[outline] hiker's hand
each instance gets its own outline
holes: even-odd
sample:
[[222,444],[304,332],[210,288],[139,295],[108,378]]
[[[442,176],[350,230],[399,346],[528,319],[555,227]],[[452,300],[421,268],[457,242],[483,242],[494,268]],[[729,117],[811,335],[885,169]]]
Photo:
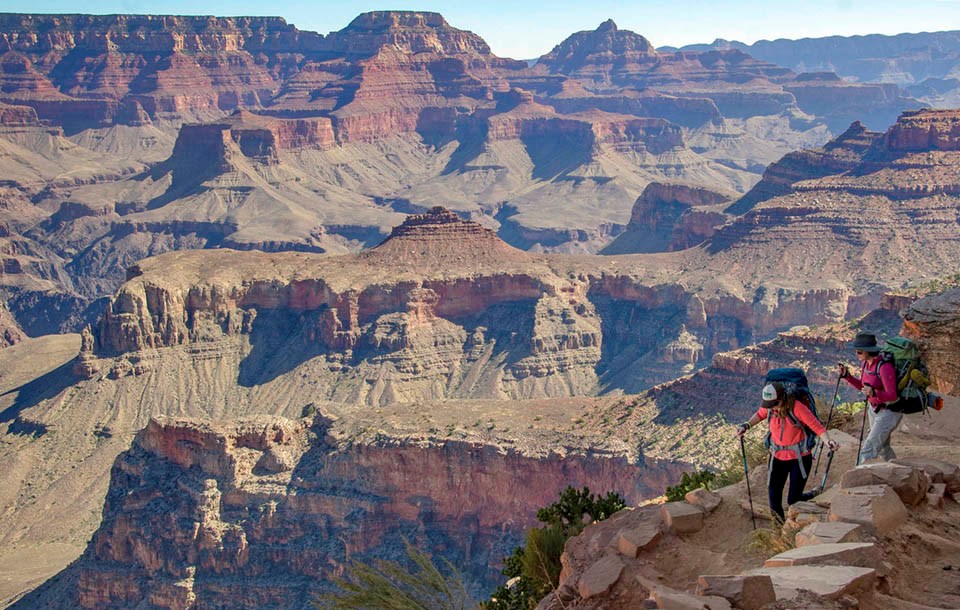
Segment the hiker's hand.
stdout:
[[840,449],[840,443],[835,440],[832,440],[828,441],[828,447],[831,452],[834,452]]
[[869,384],[864,383],[863,388],[862,387],[862,392],[866,397],[870,397],[874,395],[875,391],[873,387]]
[[737,428],[737,437],[741,437],[746,433],[749,428],[749,424],[745,422],[745,423],[740,424]]
[[838,373],[841,378],[846,378],[850,375],[848,367],[843,363],[838,363]]

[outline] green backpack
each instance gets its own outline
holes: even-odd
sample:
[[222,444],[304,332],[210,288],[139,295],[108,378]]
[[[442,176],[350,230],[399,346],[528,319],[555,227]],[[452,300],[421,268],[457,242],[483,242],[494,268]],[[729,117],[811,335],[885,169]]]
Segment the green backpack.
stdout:
[[885,406],[889,410],[906,414],[925,412],[928,405],[927,387],[930,383],[926,366],[922,363],[919,349],[913,341],[901,336],[897,336],[885,341],[883,350],[876,366],[875,372],[879,375],[879,368],[883,362],[892,362],[896,368],[897,390],[897,400]]

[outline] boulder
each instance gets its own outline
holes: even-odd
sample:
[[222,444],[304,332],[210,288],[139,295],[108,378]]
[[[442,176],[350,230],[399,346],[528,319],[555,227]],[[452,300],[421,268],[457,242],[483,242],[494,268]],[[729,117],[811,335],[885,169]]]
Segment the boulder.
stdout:
[[615,539],[615,544],[618,552],[625,556],[632,558],[636,558],[641,552],[649,551],[656,547],[662,538],[662,532],[658,525],[645,523],[636,527],[625,529],[619,532]]
[[583,600],[607,593],[619,579],[625,566],[618,555],[606,555],[590,567],[580,578],[578,584],[578,591]]
[[759,575],[703,575],[698,578],[697,595],[722,597],[730,602],[736,608],[743,610],[756,610],[777,600],[772,582],[769,576]]
[[877,569],[880,560],[878,548],[872,543],[854,542],[845,543],[828,543],[795,548],[765,560],[764,567],[798,566],[803,565],[844,565]]
[[864,527],[858,524],[841,522],[816,522],[809,525],[796,534],[795,541],[797,547],[822,544],[850,542],[860,542]]
[[890,463],[913,467],[923,471],[929,478],[932,483],[942,483],[946,484],[946,489],[948,493],[953,493],[960,492],[960,466],[944,461],[931,458],[921,457],[916,457],[912,458],[899,458],[891,461]]
[[834,499],[829,514],[829,520],[861,524],[874,533],[883,534],[889,533],[905,522],[908,516],[907,510],[900,498],[888,485],[872,485],[841,490]]
[[845,489],[873,485],[889,485],[897,494],[906,505],[916,505],[925,500],[926,493],[929,483],[928,476],[921,470],[915,467],[888,462],[881,462],[861,465],[846,472],[843,476],[841,482],[841,488]]
[[684,502],[668,502],[663,505],[663,509],[664,522],[667,527],[678,533],[690,533],[698,531],[703,528],[704,517],[704,513],[698,508]]
[[829,599],[837,599],[845,595],[852,595],[858,598],[865,597],[871,594],[875,586],[876,573],[874,569],[851,566],[820,566],[803,565],[786,567],[767,567],[751,570],[747,574],[765,575],[771,578],[778,600],[794,599],[800,591],[809,591],[816,595]]
[[690,504],[699,508],[705,513],[712,513],[720,504],[723,498],[717,493],[701,487],[691,491],[685,495],[685,501]]

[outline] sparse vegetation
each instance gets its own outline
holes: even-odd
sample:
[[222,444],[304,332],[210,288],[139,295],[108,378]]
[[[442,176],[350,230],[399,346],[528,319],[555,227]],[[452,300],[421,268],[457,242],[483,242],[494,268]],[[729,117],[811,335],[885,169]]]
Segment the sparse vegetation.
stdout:
[[[738,482],[744,478],[743,461],[739,446],[729,452],[723,462],[723,466],[717,470],[703,470],[698,472],[684,473],[677,485],[666,487],[665,494],[668,501],[681,501],[688,492],[701,487],[709,489],[718,489]],[[754,438],[745,439],[745,448],[749,469],[765,463],[768,453],[761,440]]]
[[749,546],[750,550],[762,558],[767,558],[796,548],[796,535],[799,530],[783,524],[778,518],[771,521],[770,525],[765,528],[760,528],[752,532],[752,539]]
[[668,502],[682,501],[687,493],[691,491],[702,487],[709,489],[716,478],[716,474],[708,469],[693,473],[683,473],[680,482],[676,485],[667,487],[665,493]]
[[352,560],[344,578],[333,578],[340,591],[319,596],[313,604],[317,609],[332,610],[466,610],[475,606],[464,585],[462,576],[450,562],[443,560],[445,573],[438,568],[427,554],[405,541],[407,555],[413,571],[397,562],[382,560],[375,561],[373,565]]
[[509,584],[498,588],[488,601],[481,603],[482,610],[531,610],[542,598],[559,585],[560,559],[565,544],[568,539],[579,534],[588,523],[605,519],[626,506],[625,501],[618,493],[611,492],[604,496],[594,495],[585,487],[579,490],[569,486],[562,492],[559,501],[537,511],[537,519],[546,525],[541,528],[534,528],[528,531],[525,546],[516,548],[511,556],[504,559],[504,568],[502,572],[508,579]]

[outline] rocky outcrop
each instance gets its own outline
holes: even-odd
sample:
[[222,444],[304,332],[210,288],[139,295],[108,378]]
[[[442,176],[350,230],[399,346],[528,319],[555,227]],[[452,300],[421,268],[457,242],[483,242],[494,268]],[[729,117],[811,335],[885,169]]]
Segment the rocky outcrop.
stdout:
[[[4,304],[0,304],[0,348],[10,346],[23,340],[25,336],[22,330],[18,324]],[[7,273],[4,269],[3,273]]]
[[322,47],[326,50],[363,56],[374,56],[384,47],[393,47],[407,54],[427,53],[453,55],[490,55],[489,46],[476,34],[451,27],[440,14],[428,12],[376,11],[362,14],[354,19],[347,27],[324,38]]
[[20,106],[0,103],[0,126],[8,126],[39,125],[38,118],[35,110],[28,106]]
[[725,210],[733,214],[744,214],[759,202],[790,193],[794,185],[798,182],[850,171],[860,163],[864,155],[883,137],[882,133],[869,131],[858,121],[851,124],[842,134],[825,145],[822,149],[797,151],[790,153],[766,169],[761,180],[745,195]]
[[634,204],[627,230],[604,250],[603,254],[617,254],[633,252],[651,252],[680,250],[697,244],[712,236],[716,227],[724,223],[729,218],[721,211],[735,196],[730,193],[722,193],[702,187],[679,184],[650,183]]
[[443,539],[443,548],[435,553],[454,562],[471,582],[490,590],[498,580],[497,562],[509,553],[529,525],[536,508],[549,503],[567,485],[620,490],[632,501],[658,485],[673,469],[650,462],[642,466],[613,457],[589,458],[571,453],[534,456],[483,444],[434,441],[428,438],[383,438],[375,444],[337,442],[335,424],[318,417],[314,422],[263,418],[219,425],[183,420],[153,420],[114,465],[102,524],[79,563],[77,606],[88,608],[124,608],[146,602],[156,606],[185,609],[227,598],[231,608],[281,608],[301,605],[326,586],[351,558],[400,558],[405,538],[419,546]]
[[885,135],[884,146],[886,150],[896,153],[915,151],[960,151],[960,112],[948,110],[922,110],[904,113]]
[[960,358],[957,347],[960,343],[960,289],[953,288],[939,294],[934,294],[918,300],[911,305],[904,313],[904,333],[919,343],[930,368],[934,372],[933,380],[939,390],[956,395],[960,386],[960,367],[957,363]]

